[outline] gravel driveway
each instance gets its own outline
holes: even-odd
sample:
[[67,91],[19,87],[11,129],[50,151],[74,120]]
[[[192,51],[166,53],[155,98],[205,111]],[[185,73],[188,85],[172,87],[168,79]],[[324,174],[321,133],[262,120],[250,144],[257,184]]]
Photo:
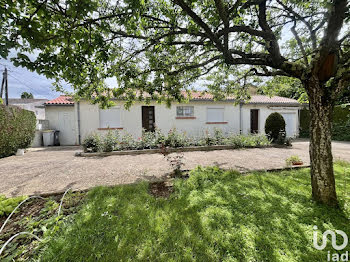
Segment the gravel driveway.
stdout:
[[[75,151],[79,151],[80,147],[61,147],[57,148],[42,148],[32,149],[22,157],[11,156],[0,160],[0,193],[8,196],[29,195],[35,194],[60,192],[70,188],[77,190],[87,189],[99,185],[111,185],[131,183],[143,180],[153,180],[166,175],[170,168],[163,156],[159,154],[98,157],[74,157]],[[229,168],[244,171],[248,170],[280,168],[285,166],[285,159],[293,155],[299,155],[305,164],[309,164],[308,147],[309,143],[305,141],[293,142],[293,148],[264,148],[229,150],[202,152],[184,152],[185,169],[191,169],[199,165],[206,166],[216,165],[222,168]],[[350,142],[333,142],[333,148],[334,158],[350,161]]]

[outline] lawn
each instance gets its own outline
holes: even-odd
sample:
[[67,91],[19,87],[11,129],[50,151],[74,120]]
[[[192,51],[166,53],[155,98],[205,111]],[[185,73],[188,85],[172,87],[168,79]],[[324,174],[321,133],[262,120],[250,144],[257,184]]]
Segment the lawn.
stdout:
[[336,162],[335,167],[338,194],[342,209],[333,209],[319,205],[312,201],[309,173],[308,169],[270,173],[255,173],[243,176],[235,172],[221,170],[217,168],[198,168],[192,171],[188,180],[177,179],[174,186],[175,192],[168,198],[157,198],[149,194],[149,184],[145,182],[140,184],[118,186],[111,188],[99,187],[90,191],[73,222],[67,222],[51,241],[46,244],[40,255],[40,260],[47,261],[326,261],[328,250],[334,252],[329,241],[325,250],[319,251],[312,246],[313,226],[317,224],[319,240],[323,231],[329,229],[333,230],[338,229],[350,234],[349,207],[350,199],[347,189],[350,179],[350,163]]

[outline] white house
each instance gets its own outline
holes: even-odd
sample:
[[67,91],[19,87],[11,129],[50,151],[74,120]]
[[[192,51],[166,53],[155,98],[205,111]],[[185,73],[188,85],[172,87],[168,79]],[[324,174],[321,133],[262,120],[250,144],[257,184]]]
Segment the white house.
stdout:
[[87,135],[96,132],[106,132],[106,130],[124,130],[137,138],[141,136],[143,128],[147,130],[153,130],[156,125],[162,132],[167,132],[173,128],[185,132],[189,135],[196,136],[206,131],[213,132],[214,128],[220,128],[225,132],[244,133],[242,134],[255,133],[264,133],[265,119],[273,112],[278,112],[282,114],[286,122],[286,128],[287,136],[294,137],[298,135],[299,125],[299,111],[300,105],[296,100],[277,96],[271,97],[258,95],[254,95],[248,102],[239,104],[234,104],[234,100],[229,98],[223,101],[214,101],[212,95],[207,93],[203,95],[199,92],[193,92],[191,101],[181,104],[175,103],[168,109],[166,105],[153,102],[148,105],[140,103],[135,103],[128,111],[124,108],[123,101],[115,100],[116,106],[109,109],[100,109],[98,105],[94,105],[86,101],[74,102],[69,96],[61,96],[45,103],[46,111],[46,119],[49,120],[49,129],[60,130],[60,139],[61,145],[79,145]]

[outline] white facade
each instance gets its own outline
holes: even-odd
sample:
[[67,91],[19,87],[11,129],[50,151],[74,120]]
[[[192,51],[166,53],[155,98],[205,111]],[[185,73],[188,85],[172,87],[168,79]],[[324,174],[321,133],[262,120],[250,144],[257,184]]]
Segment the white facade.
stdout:
[[[183,105],[174,103],[169,109],[163,104],[152,103],[146,106],[154,106],[154,112],[155,124],[162,132],[166,133],[171,129],[175,128],[180,132],[185,132],[190,136],[197,136],[203,134],[203,132],[213,132],[214,128],[219,128],[226,133],[232,132],[238,134],[241,132],[247,135],[251,130],[251,109],[258,109],[258,132],[263,134],[266,118],[273,112],[278,112],[282,114],[286,121],[286,126],[287,136],[294,137],[298,135],[299,124],[298,115],[299,106],[295,106],[281,105],[277,106],[265,104],[252,104],[236,105],[231,101],[218,102],[212,101],[191,101]],[[137,103],[131,106],[129,110],[125,109],[122,101],[117,101],[115,109],[112,111],[105,112],[97,105],[93,105],[86,101],[82,101],[70,106],[46,106],[46,119],[49,120],[50,129],[60,130],[60,139],[61,145],[75,145],[79,144],[79,132],[81,142],[87,136],[95,132],[107,132],[106,125],[111,129],[122,130],[131,134],[136,138],[140,137],[142,133],[142,108],[143,104]],[[177,106],[194,107],[191,109],[187,108],[185,109],[187,116],[179,115],[184,110],[177,110]]]

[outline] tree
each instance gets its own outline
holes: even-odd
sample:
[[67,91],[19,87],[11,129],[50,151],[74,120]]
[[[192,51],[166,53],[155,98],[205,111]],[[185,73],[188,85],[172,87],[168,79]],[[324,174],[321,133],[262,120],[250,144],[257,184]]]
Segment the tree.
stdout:
[[[320,1],[282,0],[238,0],[234,1],[220,0],[206,1],[170,0],[122,0],[113,2],[96,0],[67,1],[41,0],[9,1],[1,11],[0,30],[0,55],[5,58],[13,47],[19,52],[12,60],[15,65],[20,65],[57,80],[57,88],[61,79],[70,82],[78,96],[89,98],[96,102],[109,105],[110,96],[126,99],[128,105],[137,99],[164,101],[182,100],[182,88],[190,88],[193,83],[204,76],[208,77],[208,88],[219,97],[223,93],[246,97],[244,87],[250,78],[284,76],[300,80],[309,97],[311,117],[311,139],[310,148],[312,195],[315,200],[333,206],[337,205],[331,146],[331,122],[334,103],[349,83],[350,75],[349,26],[349,9],[347,0]],[[109,90],[103,81],[108,77],[116,77],[119,85]],[[38,51],[37,57],[28,58],[28,51]],[[145,99],[144,92],[152,95]]]
[[21,99],[33,99],[34,98],[32,93],[24,92],[22,92],[21,97]]

